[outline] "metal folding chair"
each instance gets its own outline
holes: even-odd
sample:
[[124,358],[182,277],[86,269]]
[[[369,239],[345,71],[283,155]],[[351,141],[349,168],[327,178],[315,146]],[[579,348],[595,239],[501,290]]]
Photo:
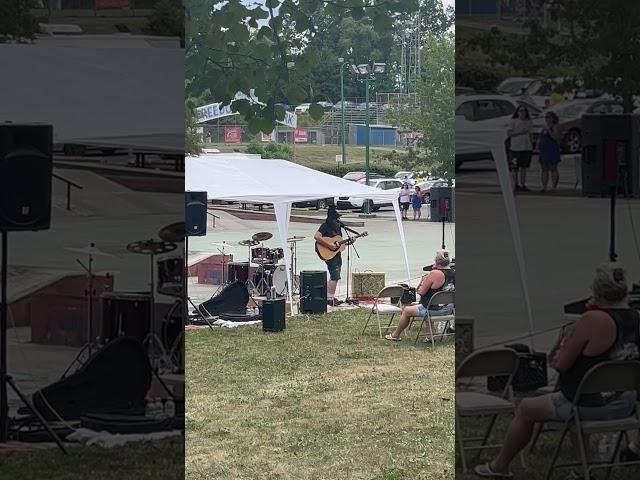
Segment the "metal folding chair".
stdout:
[[[481,451],[487,449],[501,448],[503,444],[488,444],[494,426],[499,415],[515,415],[515,406],[512,399],[512,381],[518,367],[519,357],[513,349],[494,349],[475,352],[468,356],[459,367],[456,373],[456,380],[475,377],[504,376],[508,378],[500,396],[482,392],[456,390],[455,406],[456,410],[456,436],[464,474],[468,471],[466,452],[470,450]],[[463,418],[472,417],[484,417],[491,416],[489,425],[484,435],[480,437],[465,438],[461,422]]]
[[[404,287],[397,285],[384,287],[377,295],[362,332],[363,335],[373,314],[376,315],[379,331],[380,338],[383,338],[382,328],[380,320],[380,315],[386,315],[391,317],[385,330],[385,334],[392,325],[393,319],[396,314],[402,314],[402,309],[400,305],[400,300],[404,291]],[[398,298],[397,303],[389,303],[383,302],[380,300],[388,299],[390,300],[394,298]]]
[[455,319],[455,314],[443,316],[431,316],[430,309],[430,305],[440,305],[455,304],[455,293],[453,290],[447,291],[436,292],[430,300],[427,307],[427,314],[423,317],[414,343],[418,342],[423,327],[426,321],[429,327],[429,332],[431,340],[432,346],[435,346],[435,336],[433,330],[433,323],[436,322],[440,323],[444,322],[442,333],[437,335],[442,340],[445,336],[452,335],[447,333],[448,328]]
[[[569,419],[564,423],[560,440],[557,445],[546,475],[546,480],[550,479],[555,469],[580,466],[585,480],[592,479],[591,470],[598,468],[607,468],[606,478],[609,478],[613,467],[636,465],[640,465],[640,460],[624,462],[616,461],[619,453],[623,438],[628,438],[628,432],[640,429],[640,419],[637,408],[631,416],[615,420],[582,420],[579,406],[581,398],[586,395],[602,393],[633,391],[640,391],[640,361],[610,361],[598,364],[586,373],[578,388],[572,407],[572,413]],[[604,433],[618,433],[615,449],[609,461],[590,462],[587,458],[585,436]],[[562,446],[569,432],[575,433],[580,460],[578,463],[556,464]]]

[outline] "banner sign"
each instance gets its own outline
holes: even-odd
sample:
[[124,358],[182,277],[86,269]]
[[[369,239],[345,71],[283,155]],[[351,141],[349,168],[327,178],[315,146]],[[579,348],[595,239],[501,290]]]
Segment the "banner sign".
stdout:
[[[215,103],[196,108],[197,123],[202,123],[224,117],[239,114],[237,112],[232,111],[231,105],[221,106],[221,103]],[[295,129],[297,127],[297,115],[294,113],[286,111],[283,121],[278,121],[276,122]],[[246,98],[248,97],[238,94],[236,100],[243,97]],[[249,98],[248,99],[254,103],[259,103]]]
[[225,143],[241,143],[241,127],[225,127]]
[[304,128],[297,129],[297,127],[294,131],[294,139],[295,143],[308,143],[309,137],[308,132],[309,134],[308,129]]
[[95,10],[116,9],[129,9],[131,6],[131,0],[95,0]]
[[232,112],[230,105],[225,106],[221,108],[219,102],[214,104],[210,104],[196,109],[197,123],[203,123],[207,121],[228,116],[237,114],[236,112]]
[[262,133],[262,142],[274,142],[276,141],[275,132],[272,131],[272,132],[268,134]]

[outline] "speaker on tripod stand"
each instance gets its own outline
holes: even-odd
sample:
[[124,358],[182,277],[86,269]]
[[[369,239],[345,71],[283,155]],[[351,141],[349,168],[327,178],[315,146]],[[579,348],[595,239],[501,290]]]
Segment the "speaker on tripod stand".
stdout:
[[301,313],[309,313],[314,314],[327,312],[327,275],[325,271],[302,271],[300,274],[300,309]]

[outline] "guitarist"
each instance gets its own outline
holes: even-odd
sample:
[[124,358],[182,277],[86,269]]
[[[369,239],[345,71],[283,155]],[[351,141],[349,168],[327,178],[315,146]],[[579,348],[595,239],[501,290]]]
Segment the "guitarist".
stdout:
[[[314,236],[316,242],[334,251],[339,249],[338,245],[327,242],[323,237],[333,237],[339,235],[341,236],[343,227],[339,220],[340,215],[334,206],[328,208],[326,220],[321,225]],[[338,282],[341,278],[341,272],[342,262],[341,253],[338,253],[335,257],[325,262],[329,273],[330,279],[327,286],[327,303],[331,306],[336,306],[343,303],[335,298],[335,293]]]

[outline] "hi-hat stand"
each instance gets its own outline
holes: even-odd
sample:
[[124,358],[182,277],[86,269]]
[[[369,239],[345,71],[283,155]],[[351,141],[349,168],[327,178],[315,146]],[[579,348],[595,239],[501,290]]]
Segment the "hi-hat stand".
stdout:
[[39,411],[20,390],[7,370],[7,330],[8,308],[7,292],[8,274],[8,232],[4,230],[1,232],[2,242],[2,257],[0,271],[0,443],[6,443],[9,439],[9,419],[8,396],[7,386],[9,386],[29,411],[35,416],[38,421],[44,428],[47,433],[65,455],[68,453],[62,441]]

